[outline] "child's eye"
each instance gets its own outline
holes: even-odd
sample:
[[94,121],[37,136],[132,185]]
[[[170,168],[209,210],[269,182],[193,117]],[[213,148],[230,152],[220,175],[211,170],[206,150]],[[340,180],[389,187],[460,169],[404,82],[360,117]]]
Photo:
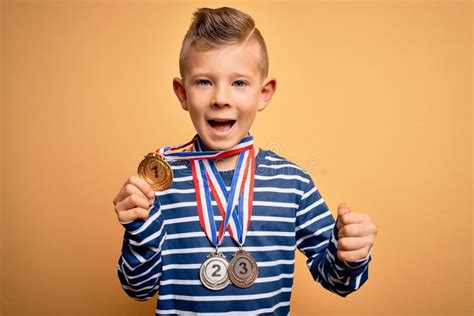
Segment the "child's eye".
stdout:
[[198,80],[198,85],[202,86],[206,86],[210,85],[210,81],[205,79],[200,79],[202,80]]
[[234,82],[233,85],[240,88],[244,87],[246,84],[247,86],[246,82],[245,82],[241,80],[238,80]]

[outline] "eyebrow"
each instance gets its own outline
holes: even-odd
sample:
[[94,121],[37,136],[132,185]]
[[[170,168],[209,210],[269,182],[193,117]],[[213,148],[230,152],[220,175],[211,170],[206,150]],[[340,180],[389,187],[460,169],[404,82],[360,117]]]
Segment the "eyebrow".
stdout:
[[237,72],[232,73],[233,76],[238,77],[244,77],[250,79],[252,79],[252,77],[246,74]]
[[[200,76],[209,77],[213,77],[213,75],[212,73],[204,72],[200,72],[193,74],[190,76],[190,80],[194,80],[195,78]],[[234,72],[230,74],[230,75],[234,77],[243,77],[249,79],[253,79],[252,76],[242,73],[238,72]]]

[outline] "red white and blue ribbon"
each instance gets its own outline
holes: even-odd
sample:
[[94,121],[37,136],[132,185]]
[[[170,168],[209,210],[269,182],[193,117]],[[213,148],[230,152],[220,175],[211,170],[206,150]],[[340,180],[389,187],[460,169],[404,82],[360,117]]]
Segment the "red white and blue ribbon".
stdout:
[[247,230],[250,223],[250,219],[252,214],[253,192],[253,187],[255,168],[254,148],[243,154],[243,162],[241,166],[237,165],[229,192],[227,192],[225,185],[220,176],[214,177],[219,174],[213,162],[207,161],[203,161],[205,168],[210,179],[211,191],[216,201],[221,214],[227,214],[226,217],[229,221],[227,228],[232,238],[241,246],[244,244]]
[[[197,134],[191,141],[182,145],[177,146],[173,147],[166,147],[156,150],[159,154],[164,156],[168,160],[205,160],[214,160],[231,156],[253,148],[253,137],[249,135],[245,137],[236,145],[230,149],[225,151],[197,151],[196,145],[199,140],[200,143],[200,139]],[[175,150],[189,146],[192,142],[194,145],[195,151],[178,152],[174,152]],[[171,151],[171,153],[166,153]]]
[[[255,168],[255,160],[253,144],[253,138],[250,134],[230,149],[225,151],[208,151],[197,134],[191,142],[175,147],[167,147],[157,151],[168,160],[190,160],[191,164],[199,218],[201,226],[213,246],[217,247],[222,244],[225,231],[228,230],[232,238],[241,246],[245,243],[245,238],[252,213],[253,191]],[[213,161],[213,160],[239,154],[237,162],[229,193]],[[222,216],[222,220],[219,230],[216,229],[211,200],[212,193]],[[190,145],[192,142],[194,151],[174,152],[176,150]]]

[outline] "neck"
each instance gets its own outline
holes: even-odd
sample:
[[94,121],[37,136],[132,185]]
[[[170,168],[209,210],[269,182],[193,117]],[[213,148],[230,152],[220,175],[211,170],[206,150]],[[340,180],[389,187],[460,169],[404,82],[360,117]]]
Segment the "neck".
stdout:
[[[218,171],[227,171],[234,170],[236,167],[237,161],[239,156],[238,154],[232,156],[220,159],[214,160],[214,163]],[[255,156],[257,156],[259,149],[258,147],[254,146],[255,150],[254,151]]]

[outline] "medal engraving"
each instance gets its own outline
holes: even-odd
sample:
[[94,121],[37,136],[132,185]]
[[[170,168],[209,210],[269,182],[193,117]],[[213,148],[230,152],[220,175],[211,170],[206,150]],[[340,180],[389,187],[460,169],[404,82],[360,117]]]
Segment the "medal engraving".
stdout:
[[240,248],[235,254],[229,264],[228,272],[230,281],[235,285],[242,288],[246,288],[251,286],[255,281],[258,275],[258,267],[256,262],[254,258],[246,251]]
[[138,175],[148,183],[149,183],[154,191],[162,191],[167,189],[171,184],[173,180],[173,173],[171,167],[162,157],[158,155],[153,153],[148,153],[145,157],[140,163],[138,167]]
[[209,255],[201,266],[200,271],[200,278],[203,285],[212,290],[220,290],[226,287],[230,282],[228,276],[228,263],[223,254],[218,252],[214,252]]

